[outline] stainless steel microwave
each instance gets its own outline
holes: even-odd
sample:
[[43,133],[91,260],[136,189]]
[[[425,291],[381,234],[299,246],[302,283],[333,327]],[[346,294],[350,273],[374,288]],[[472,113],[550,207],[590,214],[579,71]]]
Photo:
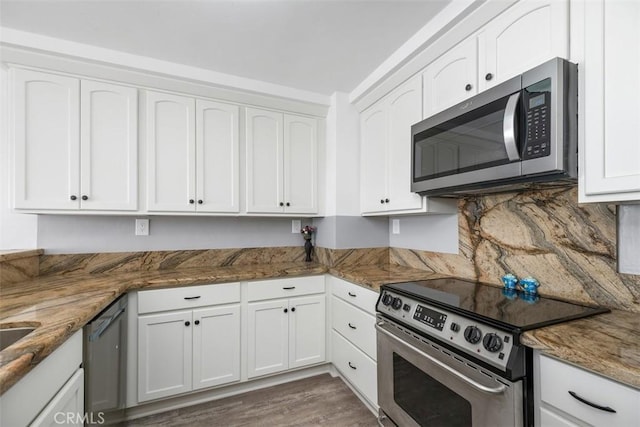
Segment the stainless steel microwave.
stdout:
[[424,195],[456,197],[467,194],[489,193],[514,190],[542,185],[575,183],[577,179],[577,66],[563,59],[556,58],[426,119],[412,126],[412,191]]

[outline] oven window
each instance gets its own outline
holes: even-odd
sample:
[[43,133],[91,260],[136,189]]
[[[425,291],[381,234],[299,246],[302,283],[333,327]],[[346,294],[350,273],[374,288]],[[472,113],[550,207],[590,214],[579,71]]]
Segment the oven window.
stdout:
[[451,427],[472,425],[472,411],[470,403],[428,375],[394,352],[393,357],[393,375],[394,401],[421,426],[444,426]]

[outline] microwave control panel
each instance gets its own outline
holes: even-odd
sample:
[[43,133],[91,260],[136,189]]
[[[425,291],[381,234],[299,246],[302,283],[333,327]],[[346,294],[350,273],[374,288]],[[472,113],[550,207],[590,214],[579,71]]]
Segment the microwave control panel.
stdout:
[[529,93],[525,91],[524,103],[525,101],[524,109],[526,117],[525,139],[522,156],[524,160],[533,159],[551,155],[549,132],[550,132],[550,92],[545,92]]

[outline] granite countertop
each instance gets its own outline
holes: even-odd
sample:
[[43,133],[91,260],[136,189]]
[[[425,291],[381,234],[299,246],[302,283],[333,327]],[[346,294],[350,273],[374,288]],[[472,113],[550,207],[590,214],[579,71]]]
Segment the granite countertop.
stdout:
[[522,343],[532,348],[540,350],[546,354],[633,387],[640,388],[640,313],[612,310],[612,312],[525,332],[521,338]]
[[[56,275],[40,277],[0,289],[0,327],[32,326],[37,328],[24,339],[0,352],[0,394],[7,390],[49,354],[119,296],[128,291],[284,277],[307,276],[327,273],[376,291],[385,283],[427,279],[445,276],[417,269],[395,265],[365,265],[329,268],[313,262],[234,266],[121,273]],[[523,343],[558,358],[640,389],[640,314],[619,311],[611,313],[528,332],[523,335]]]

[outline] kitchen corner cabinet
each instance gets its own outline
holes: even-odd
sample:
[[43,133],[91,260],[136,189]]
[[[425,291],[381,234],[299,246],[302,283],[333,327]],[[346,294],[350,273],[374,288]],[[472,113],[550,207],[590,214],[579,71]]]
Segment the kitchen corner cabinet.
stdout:
[[147,185],[147,209],[151,212],[192,212],[215,213],[239,213],[239,107],[234,105],[164,93],[147,91],[146,96]]
[[537,427],[565,427],[583,425],[610,426],[628,426],[637,425],[640,402],[640,390],[638,390],[536,352],[534,363],[537,368],[536,375],[539,379],[535,383],[538,387],[535,392],[536,408],[535,418]]
[[427,202],[424,198],[410,191],[411,170],[411,125],[420,121],[422,117],[422,84],[420,76],[416,76],[364,111],[361,115],[361,211],[362,215],[382,215],[427,212]]
[[251,214],[314,214],[318,212],[317,178],[318,174],[318,142],[317,119],[252,108],[247,108],[245,117],[246,129],[246,211]]
[[479,91],[485,90],[509,79],[554,57],[568,58],[569,50],[569,0],[522,0],[513,5],[486,25],[478,36],[479,58]]
[[22,69],[12,69],[14,112],[15,112],[13,133],[15,144],[14,196],[16,209],[33,210],[89,210],[136,211],[137,205],[137,90],[133,88]]
[[[325,361],[325,300],[323,275],[303,278],[270,280],[248,283],[248,364],[247,377],[251,378],[320,363]],[[275,299],[263,300],[267,298]]]
[[240,283],[221,284],[157,290],[138,292],[138,403],[229,383],[240,380]]
[[579,109],[580,120],[579,139],[580,169],[579,182],[579,202],[623,202],[640,200],[640,108],[640,50],[636,49],[640,42],[640,3],[633,1],[614,1],[592,0],[572,3],[575,24],[572,28],[572,53],[580,66]]
[[477,43],[475,37],[469,37],[459,44],[428,65],[423,74],[423,85],[424,119],[434,114],[458,103],[469,97],[478,93]]

